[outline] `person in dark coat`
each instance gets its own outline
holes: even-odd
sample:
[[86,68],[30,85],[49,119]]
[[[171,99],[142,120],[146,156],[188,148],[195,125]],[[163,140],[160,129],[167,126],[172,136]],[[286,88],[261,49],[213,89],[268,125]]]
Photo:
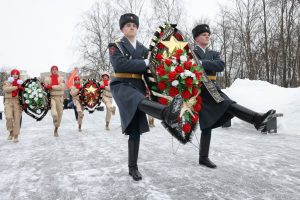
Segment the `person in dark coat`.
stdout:
[[120,39],[109,45],[109,57],[114,71],[110,85],[111,91],[119,110],[121,119],[122,133],[129,135],[128,146],[128,159],[129,175],[135,180],[141,180],[142,176],[138,170],[137,162],[139,150],[140,138],[140,134],[141,134],[150,130],[147,122],[146,113],[158,119],[162,120],[170,126],[175,128],[177,125],[177,121],[183,101],[182,97],[178,95],[173,100],[169,106],[165,106],[155,102],[151,101],[146,98],[146,87],[142,77],[148,68],[149,60],[147,59],[148,55],[148,49],[136,40],[137,31],[139,26],[139,20],[137,16],[131,13],[128,13],[121,16],[119,22],[120,28],[124,36]]
[[208,158],[211,136],[212,129],[216,128],[221,126],[232,118],[237,117],[242,120],[247,122],[253,124],[257,130],[265,131],[267,122],[272,119],[273,115],[275,114],[275,110],[270,110],[263,114],[261,114],[246,108],[238,104],[223,93],[220,89],[216,83],[216,73],[223,71],[225,67],[225,63],[220,57],[219,53],[211,50],[207,48],[210,41],[210,30],[209,26],[205,24],[201,24],[196,26],[192,31],[193,37],[197,45],[194,50],[194,52],[200,61],[208,77],[215,85],[219,93],[224,100],[217,104],[203,84],[201,88],[202,104],[202,108],[199,114],[199,118],[201,133],[199,157],[199,164],[212,168],[216,168],[216,165]]

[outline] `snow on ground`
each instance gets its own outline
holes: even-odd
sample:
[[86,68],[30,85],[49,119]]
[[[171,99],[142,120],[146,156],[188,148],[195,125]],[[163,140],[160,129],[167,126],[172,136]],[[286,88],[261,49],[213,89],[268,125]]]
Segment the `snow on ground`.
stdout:
[[163,129],[158,120],[155,121],[156,127],[149,132],[142,135],[139,162],[139,168],[143,176],[143,180],[138,182],[133,181],[128,175],[127,162],[127,137],[121,134],[119,115],[113,116],[111,124],[111,131],[105,131],[104,126],[104,118],[105,112],[97,112],[85,115],[82,133],[77,132],[77,127],[74,116],[73,110],[65,110],[60,131],[60,138],[54,138],[50,113],[40,122],[36,122],[24,113],[19,144],[15,144],[6,140],[5,120],[0,121],[0,200],[10,199],[23,200],[54,199],[58,200],[73,199],[161,199],[165,200],[172,199],[244,199],[259,200],[287,199],[292,200],[300,199],[300,138],[298,121],[300,116],[299,89],[285,89],[258,81],[238,80],[226,92],[234,99],[241,104],[262,112],[274,107],[278,112],[284,113],[284,117],[278,119],[279,129],[277,134],[262,135],[251,126],[237,119],[233,119],[233,126],[229,128],[220,128],[213,131],[210,154],[210,158],[218,165],[218,169],[209,169],[198,165],[198,153],[199,129],[193,139],[192,144],[180,145]]

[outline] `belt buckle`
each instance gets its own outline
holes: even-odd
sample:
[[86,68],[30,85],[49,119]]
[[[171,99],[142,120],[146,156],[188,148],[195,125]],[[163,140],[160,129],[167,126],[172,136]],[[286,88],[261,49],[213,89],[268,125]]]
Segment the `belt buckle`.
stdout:
[[134,75],[136,74],[131,74],[131,78],[134,78]]

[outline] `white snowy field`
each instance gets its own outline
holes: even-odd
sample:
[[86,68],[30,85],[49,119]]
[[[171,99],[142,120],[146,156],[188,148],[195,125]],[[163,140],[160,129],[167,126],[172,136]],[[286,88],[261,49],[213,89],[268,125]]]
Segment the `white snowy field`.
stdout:
[[53,138],[53,128],[50,113],[40,122],[36,122],[24,113],[20,138],[20,142],[16,144],[6,140],[7,134],[5,127],[5,120],[0,121],[0,199],[33,200],[44,199],[48,200],[83,199],[161,199],[165,200],[172,199],[180,200],[199,199],[247,199],[256,200],[260,199],[271,200],[275,199],[296,200],[300,199],[300,129],[299,121],[300,117],[300,88],[292,89],[285,89],[259,81],[237,80],[230,88],[224,91],[239,103],[255,110],[263,112],[270,108],[274,108],[285,116],[278,118],[278,133],[265,135],[258,132],[250,125],[237,119],[233,120],[232,127],[214,129],[212,137],[210,157],[217,165],[217,169],[210,169],[198,165],[198,145],[200,130],[196,130],[196,135],[193,139],[192,144],[182,145],[176,141],[163,129],[158,120],[154,121],[157,126],[141,136],[141,145],[138,165],[143,177],[142,181],[136,182],[128,175],[127,158],[127,137],[121,134],[120,120],[118,114],[111,119],[111,131],[104,130],[104,118],[105,112],[96,112],[92,114],[85,114],[83,132],[78,132],[73,110],[65,110],[63,117],[59,138]]

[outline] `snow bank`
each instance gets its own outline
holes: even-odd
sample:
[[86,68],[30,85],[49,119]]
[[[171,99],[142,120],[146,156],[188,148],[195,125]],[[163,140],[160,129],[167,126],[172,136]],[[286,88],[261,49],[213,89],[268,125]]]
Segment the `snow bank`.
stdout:
[[[300,118],[300,88],[283,88],[269,83],[264,81],[243,79],[238,79],[228,88],[223,90],[227,95],[238,103],[244,106],[254,110],[258,112],[265,112],[270,109],[275,109],[279,113],[283,113],[283,117],[278,118],[278,132],[286,134],[295,134],[300,135],[300,124],[299,126]],[[232,120],[236,124],[245,123],[237,119]]]

